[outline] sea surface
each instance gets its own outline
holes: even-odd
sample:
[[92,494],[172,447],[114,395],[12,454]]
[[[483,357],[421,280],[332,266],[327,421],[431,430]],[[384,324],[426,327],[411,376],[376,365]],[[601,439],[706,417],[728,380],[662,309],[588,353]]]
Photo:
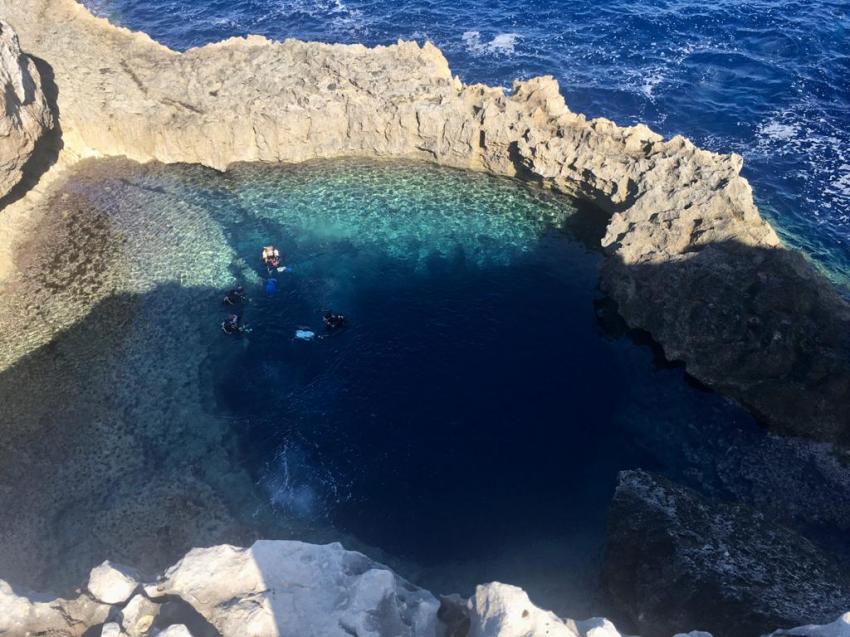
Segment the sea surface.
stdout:
[[482,82],[509,87],[514,79],[554,74],[571,109],[593,116],[605,116],[623,125],[643,122],[665,135],[683,134],[709,150],[741,153],[760,208],[790,244],[800,247],[838,281],[850,281],[850,4],[845,0],[536,0],[526,2],[455,0],[83,0],[92,10],[130,28],[141,30],[174,49],[185,49],[233,36],[257,33],[276,39],[295,38],[327,42],[385,44],[401,39],[429,40],[441,48],[455,73],[467,82]]

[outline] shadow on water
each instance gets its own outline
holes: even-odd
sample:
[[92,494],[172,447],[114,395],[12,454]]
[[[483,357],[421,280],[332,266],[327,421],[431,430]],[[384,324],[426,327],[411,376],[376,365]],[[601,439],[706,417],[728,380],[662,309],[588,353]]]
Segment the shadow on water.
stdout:
[[797,252],[781,249],[757,248],[733,241],[711,243],[694,252],[689,259],[657,265],[624,265],[614,257],[606,263],[603,285],[617,297],[633,324],[649,330],[673,355],[687,357],[687,371],[703,382],[742,401],[773,431],[837,443],[846,448],[850,443],[850,306],[840,291]]
[[190,309],[202,303],[219,304],[222,292],[214,289],[186,289],[171,283],[144,294],[120,294],[101,301],[80,321],[0,374],[0,399],[3,405],[0,442],[0,502],[5,513],[0,520],[0,576],[35,589],[71,587],[84,580],[89,569],[106,558],[137,565],[149,575],[169,565],[191,547],[225,542],[243,544],[254,540],[256,534],[238,520],[237,509],[254,509],[258,504],[250,482],[228,456],[229,427],[207,411],[201,398],[199,341],[222,337],[217,321],[205,326],[191,319]]

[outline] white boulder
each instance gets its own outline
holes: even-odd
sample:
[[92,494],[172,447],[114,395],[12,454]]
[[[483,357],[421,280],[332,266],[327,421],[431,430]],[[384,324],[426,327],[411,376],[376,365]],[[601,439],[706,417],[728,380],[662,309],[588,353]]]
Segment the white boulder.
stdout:
[[122,633],[120,625],[114,622],[108,622],[103,625],[101,632],[101,637],[122,637],[123,633]]
[[550,611],[541,610],[531,602],[524,590],[515,586],[494,582],[486,585],[479,585],[467,604],[470,617],[470,626],[469,637],[581,637],[577,625],[571,620],[563,621]]
[[249,550],[226,545],[190,551],[180,562],[166,572],[164,579],[157,587],[158,594],[177,595],[191,605],[225,637],[349,637],[354,634],[360,637],[435,637],[438,602],[432,594],[410,584],[385,567],[359,553],[345,550],[340,544],[316,545],[293,541],[257,541]]
[[186,626],[182,624],[176,624],[168,627],[164,630],[156,633],[155,637],[192,637],[192,634]]
[[121,609],[121,624],[124,631],[130,637],[144,637],[150,629],[159,611],[159,605],[153,602],[141,594],[137,594]]
[[119,604],[127,601],[139,586],[137,579],[138,574],[132,569],[105,561],[91,571],[87,588],[94,598],[106,604]]
[[576,624],[582,636],[583,637],[623,637],[612,622],[606,618],[595,617],[590,619],[582,621],[577,621]]
[[31,594],[27,596],[17,594],[7,582],[0,580],[0,636],[16,637],[20,635],[42,634],[54,636],[79,635],[89,626],[99,624],[105,620],[109,611],[109,606],[98,603],[85,595],[73,600]]

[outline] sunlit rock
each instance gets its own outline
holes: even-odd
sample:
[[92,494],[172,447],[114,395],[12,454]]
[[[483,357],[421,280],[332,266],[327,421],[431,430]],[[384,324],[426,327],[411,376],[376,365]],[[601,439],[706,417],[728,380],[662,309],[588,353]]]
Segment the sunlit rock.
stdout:
[[259,637],[312,634],[343,637],[353,634],[365,636],[435,636],[438,602],[430,593],[409,584],[387,568],[358,553],[344,550],[338,543],[323,546],[287,541],[259,541],[247,550],[227,545],[193,550],[167,572],[157,589],[161,594],[176,595],[191,605],[225,637]]
[[33,60],[21,51],[17,35],[9,23],[0,19],[0,84],[4,97],[4,108],[0,116],[0,197],[6,195],[21,179],[26,164],[32,155],[37,143],[44,133],[53,126],[53,116],[45,96],[43,80]]
[[16,593],[8,583],[0,579],[0,636],[9,637],[37,634],[76,637],[92,626],[102,623],[107,617],[110,607],[95,601],[84,595],[72,600],[59,598],[53,599],[45,595]]
[[92,569],[87,587],[92,596],[103,603],[110,604],[122,603],[128,600],[138,586],[137,578],[138,574],[132,569],[105,561],[100,565]]
[[141,594],[136,594],[121,610],[121,626],[125,633],[130,637],[144,637],[150,629],[159,611],[159,605],[149,599]]
[[157,637],[193,637],[188,628],[182,624],[174,624],[162,631],[157,633]]
[[539,635],[545,635],[551,637],[580,637],[576,624],[571,620],[563,621],[553,613],[536,607],[521,588],[497,582],[478,586],[473,597],[469,600],[468,605],[471,623],[468,637],[533,637]]

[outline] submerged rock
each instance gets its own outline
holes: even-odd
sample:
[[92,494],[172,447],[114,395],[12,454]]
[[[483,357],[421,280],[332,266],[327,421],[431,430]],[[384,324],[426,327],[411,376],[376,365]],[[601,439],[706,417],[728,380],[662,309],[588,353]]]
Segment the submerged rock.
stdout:
[[750,636],[764,633],[778,625],[793,625],[814,621],[827,622],[850,606],[850,577],[834,558],[794,532],[741,505],[706,501],[693,491],[645,471],[623,471],[609,513],[608,551],[604,579],[615,604],[627,615],[644,637],[662,637],[697,627],[725,637]]

